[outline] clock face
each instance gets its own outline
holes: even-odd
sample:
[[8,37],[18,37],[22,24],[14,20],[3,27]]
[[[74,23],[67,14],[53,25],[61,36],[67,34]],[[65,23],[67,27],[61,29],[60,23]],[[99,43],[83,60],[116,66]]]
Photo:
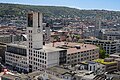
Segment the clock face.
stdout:
[[39,29],[37,29],[37,32],[40,33],[42,31]]

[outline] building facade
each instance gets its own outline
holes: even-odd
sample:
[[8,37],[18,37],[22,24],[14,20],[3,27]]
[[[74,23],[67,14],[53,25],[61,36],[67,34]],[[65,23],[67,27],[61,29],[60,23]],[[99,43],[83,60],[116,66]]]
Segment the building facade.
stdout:
[[66,49],[67,51],[67,64],[73,65],[78,64],[83,61],[88,61],[96,59],[100,58],[99,57],[99,47],[98,47],[94,45],[81,43],[66,42],[56,42],[55,44],[54,42],[54,47],[57,47],[62,49]]
[[87,44],[91,44],[99,46],[103,48],[106,52],[106,54],[113,54],[117,52],[116,42],[117,43],[116,41],[103,40],[99,40],[87,39],[89,40],[85,40],[86,45]]
[[22,44],[24,43],[18,44],[11,44],[13,43],[9,44],[8,43],[7,48],[5,54],[5,63],[7,67],[13,70],[15,70],[21,72],[28,72],[29,71],[28,68],[29,70],[28,65],[27,52],[27,47]]
[[17,71],[23,72],[24,71],[30,72],[38,70],[43,70],[50,67],[55,66],[66,63],[67,50],[53,47],[45,45],[43,47],[43,36],[42,19],[42,13],[36,13],[32,12],[34,13],[29,13],[28,15],[28,19],[27,36],[27,42],[26,40],[23,44],[23,40],[22,42],[12,43],[7,45],[7,47],[5,55],[5,61],[6,65],[7,65],[12,68],[17,68]]

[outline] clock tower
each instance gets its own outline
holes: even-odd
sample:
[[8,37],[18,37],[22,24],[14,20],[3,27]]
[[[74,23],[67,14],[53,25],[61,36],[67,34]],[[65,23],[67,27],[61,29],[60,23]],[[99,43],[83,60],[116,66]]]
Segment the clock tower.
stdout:
[[27,20],[27,31],[28,35],[27,33],[28,41],[28,45],[27,45],[29,49],[42,49],[43,47],[43,33],[42,20],[42,13],[32,12],[30,13],[28,13]]

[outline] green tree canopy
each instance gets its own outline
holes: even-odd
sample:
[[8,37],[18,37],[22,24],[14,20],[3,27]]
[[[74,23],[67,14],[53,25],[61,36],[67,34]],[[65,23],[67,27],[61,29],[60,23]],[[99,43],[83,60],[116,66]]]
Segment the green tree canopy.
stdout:
[[109,54],[106,54],[106,51],[101,47],[100,46],[99,54],[99,58],[103,59],[109,57]]

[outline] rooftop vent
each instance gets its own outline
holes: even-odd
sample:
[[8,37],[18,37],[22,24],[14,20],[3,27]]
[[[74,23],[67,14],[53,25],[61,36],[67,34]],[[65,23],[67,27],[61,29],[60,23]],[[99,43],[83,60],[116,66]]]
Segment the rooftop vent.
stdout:
[[81,49],[80,45],[76,45],[75,48],[77,49]]

